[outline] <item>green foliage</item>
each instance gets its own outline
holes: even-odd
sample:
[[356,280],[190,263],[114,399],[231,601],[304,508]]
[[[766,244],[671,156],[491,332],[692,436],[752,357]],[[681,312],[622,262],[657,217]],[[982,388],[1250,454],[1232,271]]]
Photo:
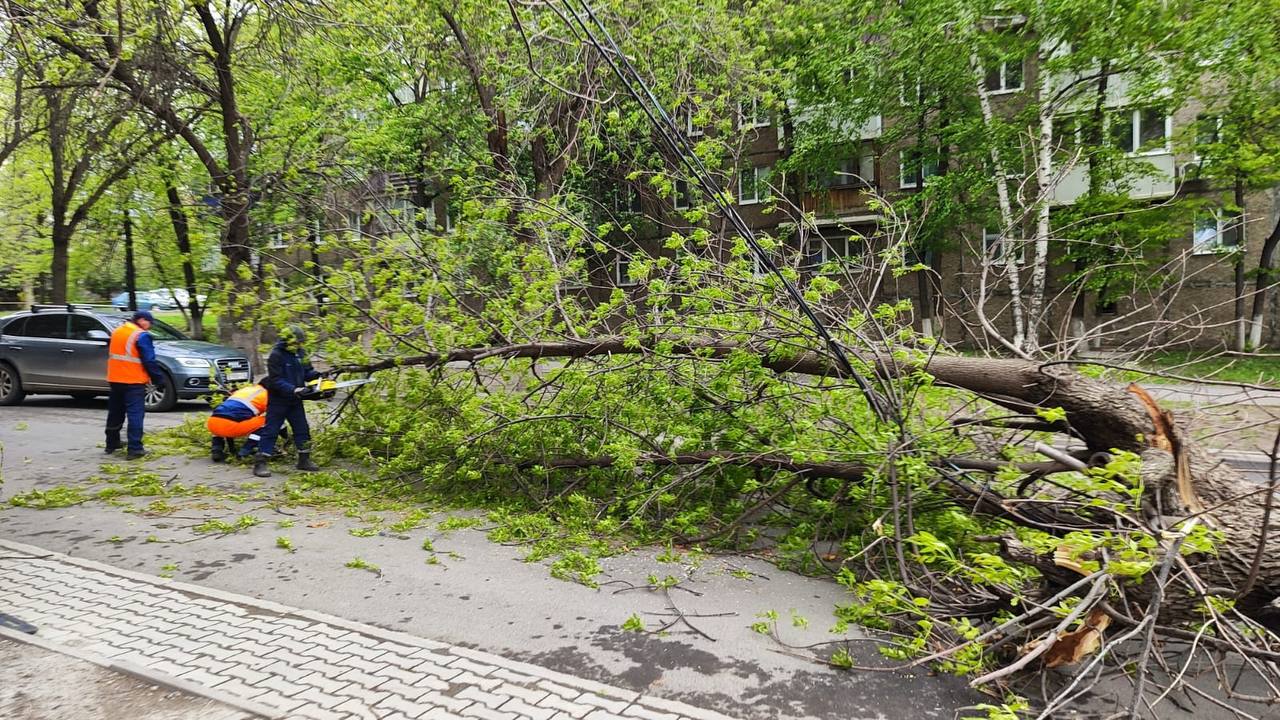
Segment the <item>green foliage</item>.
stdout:
[[1023,717],[1023,713],[1030,710],[1030,705],[1024,700],[1015,696],[998,706],[986,703],[976,705],[972,709],[982,711],[984,715],[968,715],[962,716],[961,720],[1019,720]]
[[575,551],[568,551],[550,565],[551,575],[559,579],[576,582],[593,588],[598,587],[595,577],[603,571],[596,559]]
[[89,499],[81,489],[67,486],[59,486],[46,490],[33,490],[10,497],[9,503],[16,507],[25,507],[35,509],[51,509],[81,504]]
[[643,621],[638,614],[631,614],[628,618],[621,626],[622,630],[630,632],[645,632],[646,629]]
[[192,530],[198,534],[212,534],[227,535],[245,531],[261,523],[260,519],[251,515],[242,515],[233,522],[229,522],[219,519],[210,519],[197,525]]
[[343,565],[348,568],[368,571],[381,576],[381,571],[378,566],[368,562],[358,557],[356,557],[348,561]]
[[286,536],[278,536],[275,541],[275,546],[278,548],[283,549],[291,553],[296,552],[296,549],[291,539]]

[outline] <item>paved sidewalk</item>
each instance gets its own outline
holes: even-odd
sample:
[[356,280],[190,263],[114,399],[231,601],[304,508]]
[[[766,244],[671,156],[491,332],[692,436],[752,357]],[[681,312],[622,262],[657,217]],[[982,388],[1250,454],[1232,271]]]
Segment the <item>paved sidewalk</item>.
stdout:
[[729,720],[719,713],[597,683],[489,654],[239,595],[166,580],[7,541],[0,541],[0,609],[38,626],[40,638],[84,657],[97,657],[145,669],[151,679],[183,689],[203,688],[208,697],[281,718],[377,718],[381,720],[472,718],[483,720]]

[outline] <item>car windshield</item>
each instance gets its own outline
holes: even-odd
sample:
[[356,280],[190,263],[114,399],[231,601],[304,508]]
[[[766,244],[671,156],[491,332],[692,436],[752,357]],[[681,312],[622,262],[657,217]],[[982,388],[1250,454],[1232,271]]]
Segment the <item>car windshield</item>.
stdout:
[[[189,338],[184,334],[166,323],[157,320],[152,323],[150,331],[154,339],[158,341],[179,340],[188,340]],[[117,327],[127,320],[127,317],[115,316],[111,316],[102,318],[106,322],[113,328]]]

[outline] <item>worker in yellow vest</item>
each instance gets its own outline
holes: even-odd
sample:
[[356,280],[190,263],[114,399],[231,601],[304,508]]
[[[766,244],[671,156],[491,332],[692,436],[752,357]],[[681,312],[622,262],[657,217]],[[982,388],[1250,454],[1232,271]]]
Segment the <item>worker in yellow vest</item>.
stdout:
[[148,311],[137,311],[125,322],[115,329],[110,339],[106,374],[109,388],[105,451],[110,454],[122,447],[120,432],[128,418],[126,459],[132,460],[144,457],[143,434],[146,387],[151,382],[159,383],[163,371],[156,360],[152,338],[148,331],[155,319]]
[[247,458],[256,452],[260,438],[256,433],[265,425],[268,399],[268,392],[262,385],[252,384],[234,391],[215,408],[206,425],[212,436],[211,458],[213,462],[225,462],[228,452],[236,453],[235,438],[247,437],[247,441],[237,454],[241,458]]

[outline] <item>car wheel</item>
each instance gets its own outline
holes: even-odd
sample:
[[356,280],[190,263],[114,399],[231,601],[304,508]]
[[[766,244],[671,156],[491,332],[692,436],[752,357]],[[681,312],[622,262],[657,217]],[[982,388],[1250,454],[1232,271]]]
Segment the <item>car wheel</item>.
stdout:
[[20,378],[16,370],[9,364],[0,362],[0,406],[20,405],[26,394],[22,387]]
[[166,373],[161,376],[159,384],[147,383],[144,403],[147,412],[165,412],[173,409],[177,402],[177,393],[172,380]]

